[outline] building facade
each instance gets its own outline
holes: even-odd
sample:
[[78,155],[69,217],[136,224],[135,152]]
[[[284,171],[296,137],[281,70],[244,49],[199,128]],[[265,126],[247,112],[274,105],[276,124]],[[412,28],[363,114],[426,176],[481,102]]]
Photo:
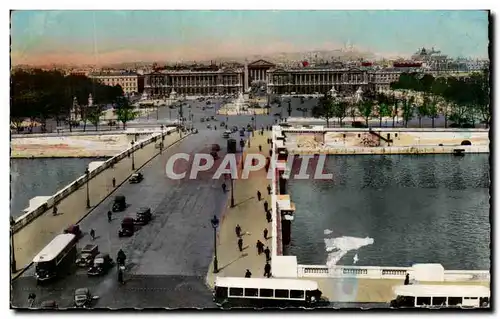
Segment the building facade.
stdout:
[[106,85],[112,86],[119,85],[122,87],[123,91],[127,94],[138,93],[140,92],[139,87],[139,77],[140,77],[137,73],[131,72],[106,72],[104,73],[90,73],[89,77],[98,81]]
[[244,69],[222,68],[211,70],[188,69],[182,70],[165,70],[157,71],[145,75],[144,90],[147,95],[153,97],[166,97],[172,94],[191,95],[212,95],[217,94],[221,95],[228,94],[234,94],[244,90]]

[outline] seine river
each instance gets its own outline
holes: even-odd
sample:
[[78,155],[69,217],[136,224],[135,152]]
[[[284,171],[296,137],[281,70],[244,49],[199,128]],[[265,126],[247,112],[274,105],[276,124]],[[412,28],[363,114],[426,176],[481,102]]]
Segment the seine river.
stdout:
[[39,159],[11,159],[11,215],[17,217],[21,215],[21,211],[29,206],[29,200],[34,197],[39,196],[51,196],[77,178],[85,173],[85,169],[90,162],[104,159],[88,158],[71,158]]
[[285,253],[298,256],[298,262],[304,264],[326,264],[389,266],[410,266],[414,263],[441,263],[445,269],[490,270],[490,167],[488,154],[455,157],[450,155],[400,156],[329,156],[324,171],[333,174],[333,181],[289,180],[289,190],[296,205],[297,214],[292,224],[292,241]]

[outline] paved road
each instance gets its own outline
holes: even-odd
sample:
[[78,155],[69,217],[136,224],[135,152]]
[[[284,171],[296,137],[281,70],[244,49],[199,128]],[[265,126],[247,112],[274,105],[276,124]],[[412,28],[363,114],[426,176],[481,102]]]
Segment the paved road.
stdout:
[[[142,183],[133,185],[126,183],[114,193],[125,195],[129,205],[125,212],[115,213],[112,221],[108,223],[106,213],[110,208],[113,197],[106,200],[81,222],[81,227],[85,234],[78,245],[80,248],[91,242],[87,231],[95,229],[97,237],[94,242],[98,244],[101,252],[109,252],[114,259],[119,248],[123,249],[127,256],[126,284],[118,287],[116,270],[112,270],[106,277],[88,279],[83,270],[44,287],[37,287],[33,274],[33,268],[29,269],[22,277],[13,282],[12,305],[16,307],[26,307],[28,292],[35,291],[38,301],[55,300],[63,307],[71,305],[72,294],[77,287],[89,287],[94,294],[100,296],[95,307],[174,307],[203,307],[211,305],[211,294],[205,286],[205,277],[213,252],[212,231],[209,219],[215,214],[219,215],[228,200],[221,190],[220,181],[208,179],[198,180],[170,180],[165,175],[165,163],[172,154],[179,152],[193,153],[202,150],[207,150],[212,143],[218,143],[225,148],[225,141],[221,136],[222,130],[207,130],[204,123],[199,123],[199,116],[214,114],[212,109],[205,113],[194,106],[196,102],[191,102],[196,125],[201,132],[184,140],[154,159],[142,169],[145,178]],[[133,237],[120,239],[117,234],[120,221],[124,216],[134,215],[136,210],[143,206],[150,206],[155,218],[150,224],[143,227]],[[241,126],[250,122],[251,116],[230,117],[229,124]],[[261,124],[271,124],[272,118],[262,116]]]

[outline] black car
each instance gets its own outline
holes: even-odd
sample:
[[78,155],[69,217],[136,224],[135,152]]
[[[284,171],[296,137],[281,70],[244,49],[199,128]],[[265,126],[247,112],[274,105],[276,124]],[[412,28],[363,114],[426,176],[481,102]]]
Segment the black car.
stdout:
[[117,195],[114,199],[114,202],[112,207],[112,211],[115,212],[124,211],[126,207],[126,200],[125,196],[121,195]]
[[114,266],[114,263],[112,259],[109,255],[110,254],[99,254],[94,260],[93,265],[89,268],[87,272],[89,276],[97,276],[105,274]]
[[140,183],[144,178],[142,174],[143,173],[137,172],[133,174],[132,175],[129,179],[129,182],[132,184],[136,183]]
[[141,207],[138,211],[136,215],[135,223],[139,225],[144,225],[148,224],[151,220],[152,218],[151,209],[148,207]]
[[135,229],[135,222],[134,218],[130,217],[126,217],[122,220],[121,227],[121,228],[118,233],[119,237],[130,237],[134,235]]

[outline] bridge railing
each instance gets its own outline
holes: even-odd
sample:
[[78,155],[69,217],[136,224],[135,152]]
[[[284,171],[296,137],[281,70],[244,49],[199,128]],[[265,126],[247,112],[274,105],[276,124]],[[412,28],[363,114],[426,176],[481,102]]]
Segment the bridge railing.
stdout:
[[[312,277],[327,278],[354,278],[377,279],[393,279],[404,280],[407,273],[412,276],[413,271],[412,267],[391,267],[369,266],[340,266],[328,267],[325,265],[297,265],[297,277]],[[490,281],[490,272],[486,270],[444,270],[444,281]]]

